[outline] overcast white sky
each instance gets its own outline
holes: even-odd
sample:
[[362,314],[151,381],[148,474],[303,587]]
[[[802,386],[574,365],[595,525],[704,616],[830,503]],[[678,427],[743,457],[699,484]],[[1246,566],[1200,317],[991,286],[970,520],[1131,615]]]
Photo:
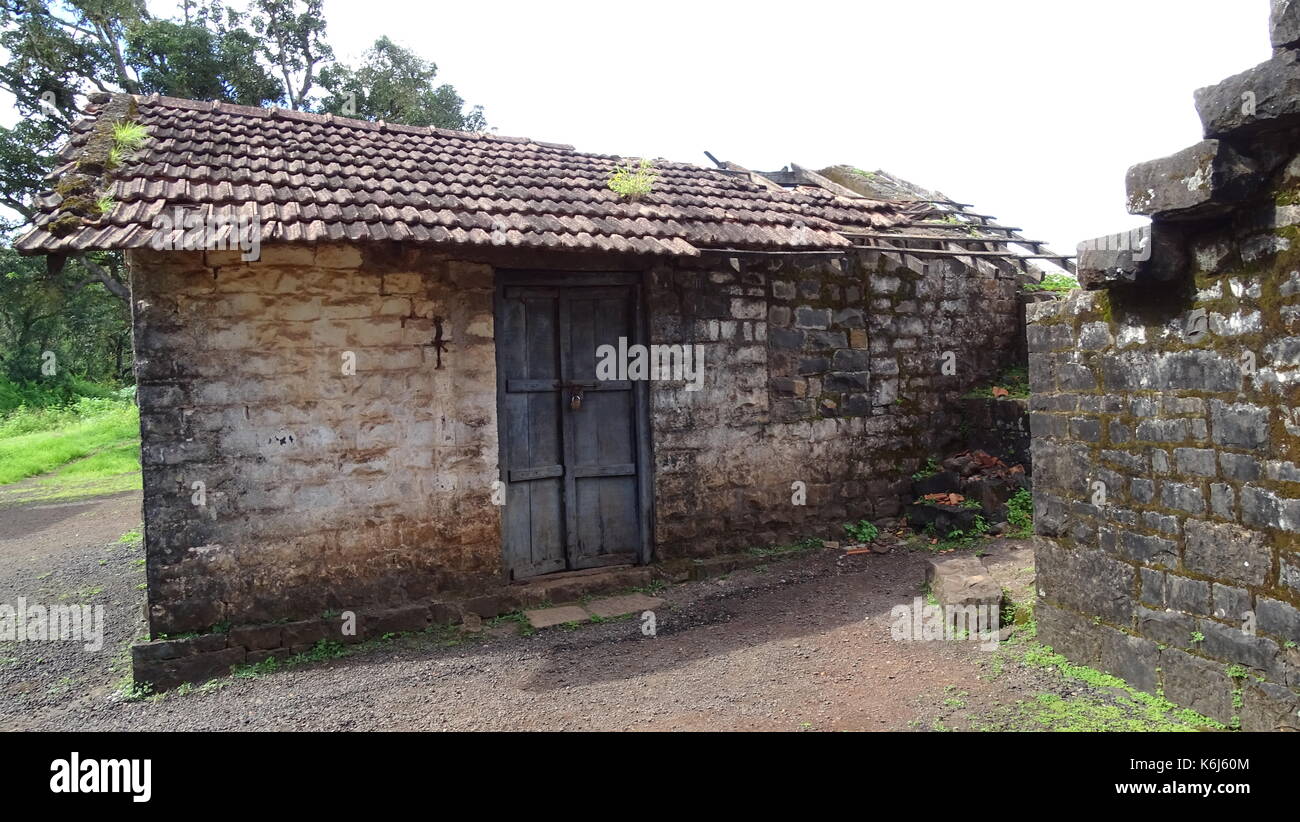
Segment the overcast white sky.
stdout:
[[413,0],[325,0],[330,36],[341,56],[355,56],[382,33],[438,62],[442,78],[479,105],[500,133],[573,144],[581,150],[710,164],[702,151],[756,169],[771,170],[792,162],[817,168],[836,163],[884,169],[968,203],[1065,250],[1085,239],[1143,224],[1124,209],[1124,173],[1129,165],[1175,152],[1202,139],[1191,92],[1269,59],[1268,0],[895,0],[765,2],[565,2],[436,3]]
[[[763,171],[795,162],[815,168],[838,163],[885,170],[961,200],[1065,251],[1080,241],[1144,223],[1124,210],[1124,173],[1129,165],[1175,152],[1201,139],[1191,92],[1268,59],[1268,0],[860,0],[856,3],[677,0],[642,3],[496,0],[490,3],[446,3],[423,0],[325,0],[329,37],[341,59],[354,60],[382,34],[439,63],[441,77],[478,105],[499,133],[574,144],[580,150],[710,164],[702,151]],[[150,0],[153,12],[171,15],[174,3]]]

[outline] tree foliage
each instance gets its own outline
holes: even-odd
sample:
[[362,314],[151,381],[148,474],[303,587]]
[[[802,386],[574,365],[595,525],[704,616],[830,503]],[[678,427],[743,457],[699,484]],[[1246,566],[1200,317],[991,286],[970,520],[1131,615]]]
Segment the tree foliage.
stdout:
[[[0,233],[11,237],[25,229],[33,214],[33,198],[49,186],[43,178],[54,168],[54,153],[85,110],[87,95],[96,92],[158,93],[186,98],[339,113],[367,119],[469,130],[486,128],[481,107],[469,107],[451,85],[436,85],[437,65],[383,36],[354,67],[337,62],[328,40],[321,0],[250,0],[238,10],[222,0],[182,0],[175,17],[156,18],[143,0],[0,0],[0,89],[12,95],[20,118],[11,128],[0,127]],[[29,378],[33,350],[63,350],[76,373],[96,379],[121,377],[120,357],[130,358],[124,267],[119,254],[80,255],[56,271],[44,271],[44,263],[0,250],[0,371],[15,380]]]
[[480,106],[465,112],[465,103],[453,87],[445,84],[435,85],[437,65],[394,43],[389,37],[381,37],[365,54],[361,65],[355,68],[338,63],[321,71],[321,85],[330,92],[324,109],[336,114],[420,126],[431,126],[470,131],[481,131],[487,126]]

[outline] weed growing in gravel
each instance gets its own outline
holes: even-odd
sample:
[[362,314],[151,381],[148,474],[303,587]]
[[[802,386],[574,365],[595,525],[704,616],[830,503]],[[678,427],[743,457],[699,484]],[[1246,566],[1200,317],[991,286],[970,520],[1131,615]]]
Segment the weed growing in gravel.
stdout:
[[518,634],[522,636],[533,636],[537,631],[532,626],[527,617],[522,611],[517,610],[509,613],[500,615],[488,621],[486,625],[493,628],[499,627],[512,622],[517,625]]
[[822,541],[816,538],[809,537],[787,545],[779,545],[761,548],[751,548],[748,553],[758,558],[769,558],[796,554],[816,549],[822,547]]
[[152,685],[148,683],[137,683],[128,675],[120,681],[116,692],[122,700],[130,702],[141,701],[148,698],[154,694]]

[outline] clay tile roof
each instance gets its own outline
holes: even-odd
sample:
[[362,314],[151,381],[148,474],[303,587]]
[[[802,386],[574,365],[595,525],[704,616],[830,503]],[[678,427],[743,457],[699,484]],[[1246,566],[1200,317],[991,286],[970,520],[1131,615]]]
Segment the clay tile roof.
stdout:
[[[904,220],[897,207],[880,200],[846,197],[814,189],[780,190],[740,175],[674,162],[656,161],[659,176],[650,194],[630,202],[607,188],[607,181],[623,158],[578,152],[569,146],[517,138],[354,120],[328,115],[167,98],[118,95],[96,107],[93,116],[78,123],[59,157],[66,162],[52,177],[55,191],[37,197],[35,227],[14,244],[24,254],[149,246],[155,232],[154,219],[177,206],[206,208],[221,214],[257,214],[261,219],[263,241],[312,242],[327,239],[586,249],[657,255],[693,255],[706,248],[749,250],[833,250],[852,246],[839,232],[887,227]],[[96,168],[92,156],[111,123],[127,117],[144,125],[148,135],[142,147],[109,172]],[[112,196],[113,207],[102,216],[85,206],[90,192]]]

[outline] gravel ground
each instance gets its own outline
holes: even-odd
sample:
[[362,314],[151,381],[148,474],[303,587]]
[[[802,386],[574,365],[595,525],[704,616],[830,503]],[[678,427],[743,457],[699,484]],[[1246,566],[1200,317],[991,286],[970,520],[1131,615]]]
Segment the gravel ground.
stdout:
[[[107,606],[105,649],[92,654],[73,643],[0,641],[0,730],[930,730],[1035,727],[1019,707],[1049,693],[1066,699],[1097,694],[1048,670],[1021,664],[1014,653],[982,651],[974,642],[895,642],[890,635],[890,609],[921,596],[928,552],[899,549],[888,555],[843,556],[833,549],[809,552],[725,577],[667,587],[652,637],[635,618],[521,635],[512,621],[470,636],[454,628],[357,646],[349,656],[295,666],[249,678],[228,677],[192,691],[129,701],[118,695],[131,640],[144,632],[140,545],[117,542],[119,535],[138,525],[138,493],[68,505],[0,509],[0,601],[85,602]],[[1032,596],[1032,553],[1023,541],[985,542],[986,563],[1018,599]]]
[[139,542],[118,542],[124,534],[140,527],[141,495],[136,491],[75,502],[0,506],[0,603],[16,607],[20,596],[30,605],[87,605],[103,607],[104,639],[102,649],[89,653],[82,642],[0,642],[0,728],[43,722],[42,717],[62,715],[74,705],[104,705],[129,669],[128,645],[145,632],[143,551]]
[[365,648],[354,655],[246,679],[231,678],[205,690],[153,700],[125,701],[112,696],[124,670],[124,649],[143,629],[138,546],[118,544],[115,536],[129,528],[138,499],[126,498],[61,510],[30,515],[36,536],[17,537],[23,526],[12,520],[0,565],[6,600],[18,595],[42,601],[70,595],[109,607],[106,649],[91,655],[72,643],[4,643],[0,687],[11,697],[0,710],[0,727],[11,729],[822,729],[901,729],[916,716],[917,697],[940,698],[950,684],[981,688],[970,643],[896,643],[889,638],[889,609],[918,595],[924,576],[924,554],[901,551],[885,556],[841,557],[834,550],[819,551],[718,579],[673,586],[661,593],[667,604],[657,616],[656,636],[643,636],[639,619],[517,635],[514,624],[473,637],[450,633],[411,636]]

